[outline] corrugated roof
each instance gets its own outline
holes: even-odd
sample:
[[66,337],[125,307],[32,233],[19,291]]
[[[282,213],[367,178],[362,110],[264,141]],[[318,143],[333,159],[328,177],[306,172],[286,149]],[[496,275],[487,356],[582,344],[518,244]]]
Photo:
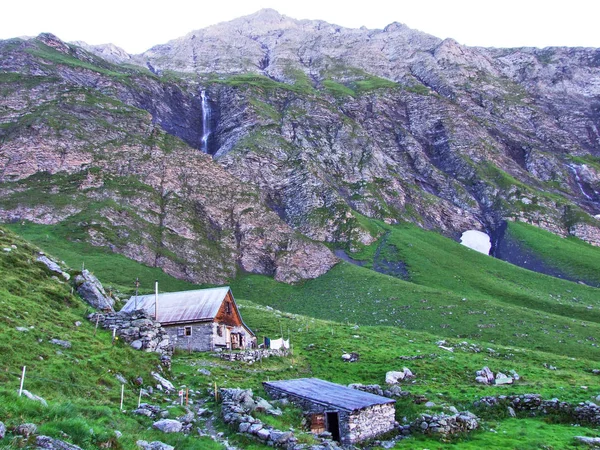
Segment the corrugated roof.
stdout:
[[[182,322],[190,322],[214,319],[222,303],[230,289],[229,287],[214,288],[167,293],[162,293],[158,295],[158,321],[164,324]],[[136,297],[133,295],[121,311],[130,312],[137,310],[145,310],[149,315],[154,316],[155,310],[155,294],[137,296],[137,309],[136,307]]]
[[315,378],[302,378],[298,379],[264,382],[262,383],[267,387],[272,387],[290,394],[302,397],[320,404],[329,405],[336,408],[352,411],[375,405],[382,404],[395,403],[395,400],[369,393],[357,390],[341,385]]

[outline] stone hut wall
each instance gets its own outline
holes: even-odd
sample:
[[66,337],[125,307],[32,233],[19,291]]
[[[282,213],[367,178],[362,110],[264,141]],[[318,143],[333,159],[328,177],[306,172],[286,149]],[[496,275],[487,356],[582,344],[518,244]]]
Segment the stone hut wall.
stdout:
[[[184,350],[197,351],[209,351],[213,350],[213,322],[206,322],[202,323],[180,324],[162,326],[168,334],[171,342],[174,347]],[[191,335],[187,336],[185,334],[186,327],[191,327]]]
[[381,434],[392,430],[395,426],[395,409],[393,404],[375,405],[359,410],[350,412],[330,405],[325,405],[288,393],[264,385],[265,391],[274,399],[287,399],[303,410],[307,415],[318,414],[324,414],[327,412],[338,412],[340,435],[340,443],[347,445],[373,438]]
[[371,439],[395,429],[395,409],[394,404],[381,404],[362,409],[349,415],[348,423],[348,432],[347,439],[349,443],[361,442],[366,440]]

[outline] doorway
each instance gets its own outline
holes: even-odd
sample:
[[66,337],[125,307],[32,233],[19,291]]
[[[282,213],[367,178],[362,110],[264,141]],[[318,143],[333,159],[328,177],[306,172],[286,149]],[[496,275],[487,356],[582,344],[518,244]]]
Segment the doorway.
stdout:
[[327,424],[327,431],[330,432],[334,441],[340,442],[340,433],[339,420],[339,416],[338,412],[326,412]]

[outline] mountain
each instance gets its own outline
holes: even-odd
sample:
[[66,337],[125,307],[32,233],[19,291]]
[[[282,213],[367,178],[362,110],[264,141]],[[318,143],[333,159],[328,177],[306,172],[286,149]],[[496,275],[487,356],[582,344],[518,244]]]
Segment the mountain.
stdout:
[[[219,162],[238,177],[256,184],[288,223],[318,240],[337,241],[349,239],[341,219],[355,212],[389,221],[408,220],[454,235],[469,228],[484,229],[493,234],[505,219],[527,221],[564,236],[574,235],[599,244],[597,228],[599,165],[600,51],[596,49],[560,48],[485,49],[464,47],[451,39],[441,40],[394,22],[383,30],[347,29],[320,21],[295,20],[266,9],[253,15],[200,30],[151,49],[136,58],[158,72],[178,72],[203,80],[220,115],[211,149]],[[240,76],[254,72],[258,78]],[[222,84],[238,89],[223,89]]]
[[29,41],[5,41],[0,45],[3,89],[0,163],[1,219],[8,222],[25,220],[48,224],[60,223],[68,229],[72,238],[87,240],[190,281],[218,283],[242,270],[268,274],[290,282],[323,274],[335,261],[333,254],[321,244],[312,242],[294,231],[260,202],[257,190],[232,177],[208,156],[188,146],[172,134],[185,136],[194,119],[193,95],[185,91],[186,87],[131,70],[120,69],[76,47],[70,46],[48,34]]
[[[373,219],[392,224],[408,221],[455,238],[468,229],[484,230],[492,236],[494,253],[498,243],[511,238],[504,233],[506,221],[528,222],[562,236],[574,236],[599,245],[600,173],[600,50],[579,48],[491,49],[465,47],[450,39],[441,40],[394,22],[383,30],[348,29],[318,21],[299,21],[266,9],[253,15],[203,29],[131,57],[112,47],[66,44],[48,33],[27,41],[16,39],[0,42],[0,74],[3,92],[0,108],[1,220],[62,224],[73,239],[90,241],[193,282],[220,282],[242,271],[269,274],[290,282],[322,275],[337,261],[323,242],[353,251],[382,237]],[[100,57],[109,54],[112,61],[128,61],[120,66]]]

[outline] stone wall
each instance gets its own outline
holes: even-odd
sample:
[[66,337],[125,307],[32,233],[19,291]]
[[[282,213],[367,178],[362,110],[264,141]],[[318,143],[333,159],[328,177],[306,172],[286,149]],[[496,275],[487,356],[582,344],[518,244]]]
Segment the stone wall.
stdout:
[[475,407],[495,407],[510,408],[515,412],[525,412],[529,415],[561,415],[569,418],[569,421],[584,424],[600,425],[600,406],[590,402],[583,402],[576,404],[561,401],[557,399],[545,400],[538,394],[525,394],[521,395],[490,397],[484,397],[474,403]]
[[172,346],[168,334],[162,327],[160,323],[155,321],[142,311],[135,311],[131,313],[119,312],[113,312],[105,314],[99,313],[94,313],[88,316],[89,320],[105,329],[116,329],[116,335],[135,349],[166,354],[172,353]]
[[355,443],[371,439],[393,430],[396,426],[395,417],[395,409],[394,404],[384,404],[380,405],[375,405],[358,411],[350,415],[348,419],[348,432],[347,439],[342,438],[342,442]]
[[[167,333],[174,348],[193,351],[209,351],[213,350],[213,342],[212,338],[213,334],[213,322],[206,322],[204,323],[197,323],[182,325],[168,325],[163,327]],[[186,336],[184,335],[185,327],[191,327],[191,336]]]
[[283,349],[250,349],[252,350],[247,350],[231,352],[223,352],[219,354],[221,359],[231,361],[242,361],[251,364],[264,358],[275,357],[284,357],[290,355],[289,350]]

